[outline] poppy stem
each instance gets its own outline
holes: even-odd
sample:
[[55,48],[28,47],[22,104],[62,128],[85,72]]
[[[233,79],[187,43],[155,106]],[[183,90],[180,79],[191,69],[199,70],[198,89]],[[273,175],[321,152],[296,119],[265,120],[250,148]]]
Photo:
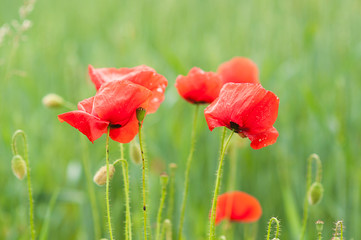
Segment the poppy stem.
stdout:
[[139,139],[139,143],[141,152],[142,162],[142,181],[143,187],[142,185],[143,201],[143,207],[144,227],[144,240],[147,240],[147,196],[146,192],[147,190],[147,172],[146,174],[147,168],[147,162],[145,157],[142,139],[142,135],[141,130],[142,123],[140,122],[138,123],[139,127],[139,134],[138,132]]
[[18,130],[13,134],[12,139],[12,143],[13,153],[14,155],[18,155],[18,153],[16,145],[16,136],[21,135],[23,139],[24,147],[24,157],[26,165],[27,173],[28,196],[29,198],[29,217],[30,221],[31,239],[35,240],[35,236],[34,215],[34,207],[33,203],[31,178],[29,162],[27,138],[25,132],[22,130]]
[[167,186],[169,177],[165,174],[162,174],[160,178],[161,181],[161,185],[162,189],[161,194],[160,203],[157,216],[157,220],[156,235],[156,240],[161,240],[161,227],[162,211],[164,207],[165,198],[167,193]]
[[227,149],[227,147],[234,133],[234,131],[232,131],[225,143],[226,144],[223,144],[224,140],[224,137],[222,137],[222,142],[221,146],[223,146],[222,149],[220,157],[219,165],[218,167],[216,181],[213,199],[212,205],[210,222],[209,235],[209,240],[214,240],[215,238],[215,224],[216,212],[217,200],[220,187],[220,184],[222,176],[222,171],[224,156]]
[[197,104],[195,108],[193,119],[192,131],[191,136],[191,142],[190,151],[187,159],[185,175],[183,196],[181,208],[180,219],[178,233],[178,240],[182,240],[182,231],[184,220],[185,210],[187,197],[188,193],[189,183],[189,174],[195,146],[196,134],[197,117],[198,115],[199,105]]
[[316,182],[320,182],[322,177],[322,163],[317,154],[311,154],[308,159],[307,171],[306,184],[306,193],[304,203],[303,219],[302,230],[300,238],[300,240],[303,240],[305,235],[307,225],[308,215],[308,209],[309,205],[308,196],[308,190],[310,189],[312,182],[312,161],[315,160],[317,164],[316,178]]
[[274,222],[276,222],[276,229],[274,239],[278,239],[280,224],[278,219],[274,217],[273,217],[269,220],[268,229],[267,236],[267,240],[271,239],[270,238],[271,229],[273,221]]
[[92,212],[93,221],[94,233],[95,238],[98,239],[100,238],[100,233],[99,214],[97,208],[97,203],[94,189],[93,184],[92,178],[88,161],[88,151],[87,146],[85,140],[83,136],[79,135],[81,139],[81,143],[83,146],[82,162],[85,173],[86,180],[87,184],[88,195],[89,195]]
[[[123,158],[117,160],[112,164],[115,165],[119,162],[121,163],[123,176],[124,186],[125,199],[126,213],[125,233],[125,240],[132,240],[132,233],[131,229],[132,229],[131,221],[130,206],[129,187],[129,181],[128,166],[128,162]],[[122,144],[123,146],[122,142],[120,145],[121,147],[121,156],[124,157],[124,153],[122,153]]]
[[108,126],[106,140],[106,170],[107,168],[106,176],[106,205],[107,213],[108,227],[109,231],[110,239],[113,240],[113,236],[111,222],[110,208],[109,193],[109,138],[110,126]]

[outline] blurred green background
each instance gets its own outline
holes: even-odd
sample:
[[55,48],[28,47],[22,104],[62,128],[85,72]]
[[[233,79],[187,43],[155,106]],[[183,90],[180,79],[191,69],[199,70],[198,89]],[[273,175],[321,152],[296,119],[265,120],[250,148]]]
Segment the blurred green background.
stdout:
[[[319,219],[325,222],[324,238],[330,240],[335,220],[343,220],[346,227],[344,234],[348,240],[361,238],[361,211],[360,207],[361,187],[361,113],[360,109],[361,97],[361,2],[352,0],[256,1],[232,0],[206,1],[176,0],[154,1],[109,1],[50,1],[38,0],[28,17],[33,26],[21,35],[6,35],[0,47],[0,227],[0,239],[29,239],[26,182],[17,180],[11,172],[11,136],[16,129],[23,129],[28,135],[35,205],[35,220],[38,233],[46,228],[44,222],[47,211],[52,214],[48,223],[48,239],[93,239],[92,217],[85,176],[81,160],[86,150],[92,175],[105,163],[105,136],[92,144],[71,127],[58,121],[56,116],[67,109],[47,110],[41,103],[42,96],[53,91],[73,103],[94,95],[95,90],[87,74],[88,63],[98,67],[131,67],[142,64],[150,65],[169,80],[166,98],[157,113],[148,116],[143,126],[151,168],[150,179],[150,198],[151,226],[154,233],[156,214],[160,198],[159,173],[168,170],[168,164],[174,161],[178,166],[176,173],[176,205],[172,219],[176,230],[182,194],[185,163],[189,148],[193,106],[180,98],[174,86],[177,74],[185,74],[195,65],[207,71],[216,71],[219,64],[236,56],[247,56],[258,64],[262,85],[280,97],[279,115],[275,125],[280,134],[276,144],[257,151],[250,149],[248,140],[238,151],[236,189],[248,192],[258,198],[263,208],[263,215],[257,224],[234,224],[234,239],[265,239],[267,221],[273,216],[280,218],[282,227],[281,239],[297,239],[300,233],[306,180],[306,159],[312,153],[318,153],[323,163],[324,198],[320,204],[310,208],[306,239],[315,239],[316,233],[314,222]],[[201,113],[197,131],[197,145],[191,172],[191,182],[184,229],[184,239],[206,239],[208,228],[208,218],[215,178],[221,129],[210,132]],[[130,163],[131,203],[135,239],[142,239],[141,167]],[[123,239],[124,221],[124,198],[121,171],[117,171],[111,189],[113,224],[116,239]],[[23,2],[19,0],[0,0],[0,26],[19,18],[18,11]],[[102,236],[106,237],[104,188],[95,186],[99,218],[102,223]],[[110,151],[111,160],[119,158],[119,146],[113,142]],[[226,157],[222,192],[226,191],[229,161]],[[48,202],[60,191],[52,208]],[[222,226],[216,230],[222,234]]]

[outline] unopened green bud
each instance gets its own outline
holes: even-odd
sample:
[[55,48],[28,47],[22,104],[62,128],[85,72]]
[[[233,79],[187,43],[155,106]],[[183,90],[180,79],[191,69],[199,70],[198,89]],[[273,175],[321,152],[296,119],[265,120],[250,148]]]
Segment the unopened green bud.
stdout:
[[129,152],[131,160],[136,164],[141,164],[142,162],[141,152],[139,144],[135,141],[133,140],[130,144],[129,146],[130,150],[129,148],[130,154]]
[[330,240],[340,240],[340,238],[338,237],[334,237]]
[[160,176],[161,184],[162,186],[166,186],[168,182],[169,177],[166,173],[162,173]]
[[42,102],[45,107],[51,108],[55,108],[62,107],[64,103],[64,102],[63,98],[56,94],[52,93],[50,93],[43,97]]
[[324,190],[322,184],[318,182],[314,182],[311,186],[308,192],[308,200],[310,205],[314,205],[319,203],[321,200],[323,196],[323,192]]
[[[106,184],[107,174],[107,168],[106,166],[102,166],[97,172],[94,176],[93,180],[97,185],[102,186]],[[109,180],[111,180],[114,174],[115,170],[115,168],[113,164],[110,164],[109,167]]]
[[143,121],[145,116],[146,111],[147,110],[141,107],[140,107],[136,109],[136,116],[138,121],[141,122]]
[[279,240],[279,238],[274,238],[271,240]]
[[223,236],[220,236],[219,240],[226,240],[226,236],[222,235]]
[[319,220],[315,222],[316,226],[316,229],[318,233],[320,233],[324,230],[323,229],[324,222],[320,220]]
[[25,177],[27,173],[27,169],[26,164],[22,157],[19,155],[15,155],[12,159],[11,164],[12,170],[14,174],[17,178],[21,180]]

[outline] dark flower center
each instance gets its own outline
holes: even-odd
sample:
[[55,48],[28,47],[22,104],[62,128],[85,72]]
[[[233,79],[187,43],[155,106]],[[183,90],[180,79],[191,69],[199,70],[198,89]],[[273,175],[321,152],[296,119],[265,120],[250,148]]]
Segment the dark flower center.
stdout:
[[110,124],[110,128],[115,129],[122,127],[120,124]]
[[230,121],[230,126],[231,130],[232,130],[236,133],[240,133],[244,131],[246,131],[249,129],[247,128],[241,128],[237,123]]

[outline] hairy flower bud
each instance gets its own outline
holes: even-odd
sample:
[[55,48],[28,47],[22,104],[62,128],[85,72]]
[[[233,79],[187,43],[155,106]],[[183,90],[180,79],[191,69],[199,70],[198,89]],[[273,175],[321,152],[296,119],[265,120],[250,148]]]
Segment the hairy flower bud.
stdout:
[[314,205],[320,202],[323,196],[323,192],[324,190],[322,184],[318,182],[314,182],[311,186],[308,191],[308,200],[310,205]]
[[160,178],[161,184],[162,186],[166,186],[168,182],[169,177],[166,173],[162,173],[161,175],[160,173]]
[[137,142],[133,140],[130,144],[129,146],[130,150],[129,148],[130,159],[136,164],[141,164],[142,160],[140,147],[138,143]]
[[[107,174],[107,168],[106,166],[102,166],[97,172],[94,176],[93,180],[97,185],[102,186],[106,184]],[[115,170],[115,168],[113,164],[110,164],[109,167],[109,180],[111,180],[114,174]]]
[[12,170],[14,174],[17,178],[21,180],[26,176],[27,172],[26,164],[22,157],[19,155],[15,155],[12,159],[11,164]]
[[64,102],[63,98],[56,94],[50,93],[43,97],[42,102],[45,107],[52,108],[57,108],[63,106]]
[[136,116],[138,121],[141,122],[143,121],[145,116],[146,111],[147,110],[141,107],[140,107],[136,109]]

